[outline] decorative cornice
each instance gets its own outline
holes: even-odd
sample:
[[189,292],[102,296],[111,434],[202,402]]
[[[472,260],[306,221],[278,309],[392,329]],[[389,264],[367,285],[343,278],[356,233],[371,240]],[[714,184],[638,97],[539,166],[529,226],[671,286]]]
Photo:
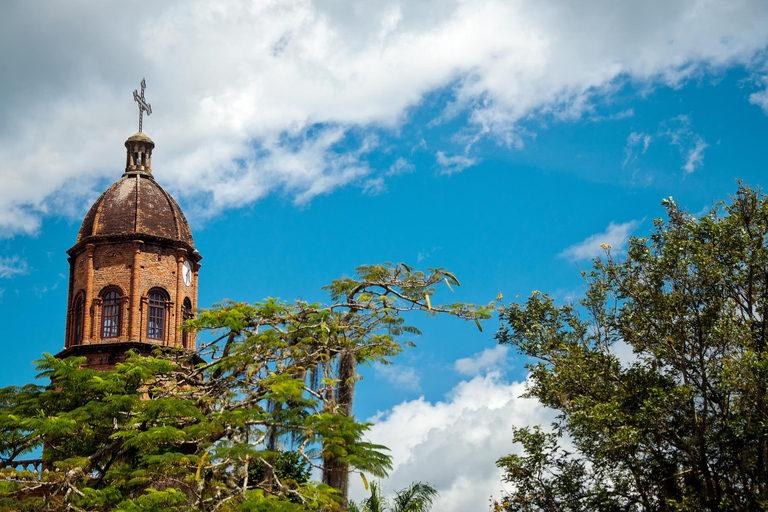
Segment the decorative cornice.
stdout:
[[54,356],[59,359],[75,356],[82,356],[106,354],[116,354],[125,353],[131,350],[135,350],[141,354],[147,356],[152,354],[155,350],[168,351],[182,351],[192,356],[192,360],[195,365],[206,362],[200,355],[194,352],[190,352],[180,348],[174,348],[154,343],[129,341],[128,342],[99,343],[75,345],[66,348]]
[[173,247],[187,252],[191,260],[196,263],[203,259],[199,252],[191,245],[182,241],[154,235],[131,232],[117,234],[90,236],[82,240],[66,251],[69,256],[73,258],[85,250],[86,246],[107,243],[140,241],[152,243],[168,247]]

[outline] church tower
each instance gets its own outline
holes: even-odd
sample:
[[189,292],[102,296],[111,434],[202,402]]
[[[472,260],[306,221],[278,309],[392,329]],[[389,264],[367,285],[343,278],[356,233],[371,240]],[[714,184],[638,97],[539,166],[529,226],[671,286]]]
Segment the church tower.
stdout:
[[152,167],[152,153],[156,144],[142,130],[143,113],[151,114],[151,107],[144,99],[145,83],[142,79],[141,96],[134,90],[134,98],[139,104],[139,132],[125,140],[126,160],[124,173],[93,205],[85,217],[74,246],[68,250],[70,269],[65,348],[56,357],[85,356],[87,360],[83,366],[96,369],[110,369],[123,360],[130,348],[147,355],[160,346],[195,350],[194,334],[178,330],[184,320],[191,318],[197,306],[198,273],[202,257],[195,248],[190,228],[178,204],[154,179]]

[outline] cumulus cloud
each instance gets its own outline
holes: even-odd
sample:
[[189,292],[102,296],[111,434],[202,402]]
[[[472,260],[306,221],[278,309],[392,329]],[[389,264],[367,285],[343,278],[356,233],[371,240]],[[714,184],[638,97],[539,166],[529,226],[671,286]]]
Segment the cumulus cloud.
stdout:
[[[368,420],[375,423],[369,433],[369,440],[391,448],[393,467],[389,477],[382,482],[385,493],[392,494],[415,481],[429,482],[437,487],[440,497],[432,509],[446,512],[464,512],[470,510],[484,510],[490,495],[499,495],[502,473],[495,465],[497,458],[516,451],[511,439],[511,427],[539,424],[548,425],[554,420],[554,412],[546,409],[533,399],[520,398],[526,387],[526,382],[509,382],[497,371],[459,383],[442,401],[432,403],[422,398],[404,402]],[[366,495],[362,483],[354,477],[351,481],[351,499],[358,500]]]
[[473,377],[491,369],[502,369],[506,364],[506,359],[509,351],[509,347],[504,345],[499,345],[495,347],[482,350],[484,351],[474,354],[472,357],[459,359],[454,364],[454,368],[461,375]]
[[591,259],[598,257],[604,254],[606,246],[610,246],[614,254],[618,254],[624,252],[629,235],[644,221],[640,220],[633,220],[629,222],[618,224],[611,222],[604,232],[592,235],[588,237],[583,241],[566,248],[559,256],[573,261],[577,261]]
[[[537,115],[570,120],[591,113],[594,100],[611,93],[619,83],[642,83],[644,88],[679,83],[707,69],[754,63],[768,42],[768,4],[759,0],[720,1],[543,3],[535,0],[431,0],[424,2],[373,0],[363,8],[351,1],[299,0],[288,2],[251,2],[246,0],[149,2],[87,1],[64,4],[50,0],[43,3],[17,2],[6,5],[0,23],[0,42],[9,50],[0,56],[5,75],[0,88],[0,181],[0,233],[35,232],[44,214],[80,213],[106,181],[116,179],[121,171],[122,143],[136,127],[131,92],[143,75],[148,79],[147,98],[154,110],[144,127],[157,144],[153,162],[158,180],[205,215],[250,203],[270,193],[284,193],[300,204],[341,187],[376,179],[366,159],[376,131],[395,129],[409,120],[409,113],[434,91],[446,91],[442,117],[454,119],[463,112],[469,141],[488,136],[504,144],[520,144],[520,121]],[[446,155],[463,152],[457,148],[442,155],[449,173],[465,167],[475,157]],[[685,171],[699,167],[704,148],[695,144],[687,152]]]
[[27,274],[29,270],[28,263],[23,259],[18,256],[12,256],[8,257],[0,257],[0,278],[11,278],[18,275]]

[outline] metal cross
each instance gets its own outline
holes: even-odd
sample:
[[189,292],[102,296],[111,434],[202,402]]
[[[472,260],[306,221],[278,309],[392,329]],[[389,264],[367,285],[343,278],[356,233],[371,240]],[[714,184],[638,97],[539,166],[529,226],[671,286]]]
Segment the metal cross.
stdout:
[[138,103],[139,113],[139,132],[142,132],[143,118],[143,112],[146,111],[148,116],[152,113],[151,105],[145,101],[144,94],[145,89],[146,85],[144,77],[141,82],[141,94],[139,95],[137,90],[134,90],[133,94],[134,100]]

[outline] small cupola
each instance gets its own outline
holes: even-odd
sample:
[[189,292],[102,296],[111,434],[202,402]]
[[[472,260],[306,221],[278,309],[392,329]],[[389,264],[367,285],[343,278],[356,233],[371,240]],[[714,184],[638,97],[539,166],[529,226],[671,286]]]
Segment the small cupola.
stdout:
[[155,146],[154,142],[145,134],[141,132],[138,132],[126,140],[125,145],[127,152],[125,173],[139,173],[146,174],[151,176],[151,163],[152,151]]
[[145,99],[145,94],[146,83],[144,78],[141,82],[141,94],[135,89],[133,93],[134,100],[137,104],[139,111],[139,131],[128,139],[126,140],[125,144],[127,151],[126,166],[125,173],[139,173],[151,176],[151,156],[154,145],[153,141],[142,131],[143,125],[143,114],[151,115],[152,111],[151,105]]

